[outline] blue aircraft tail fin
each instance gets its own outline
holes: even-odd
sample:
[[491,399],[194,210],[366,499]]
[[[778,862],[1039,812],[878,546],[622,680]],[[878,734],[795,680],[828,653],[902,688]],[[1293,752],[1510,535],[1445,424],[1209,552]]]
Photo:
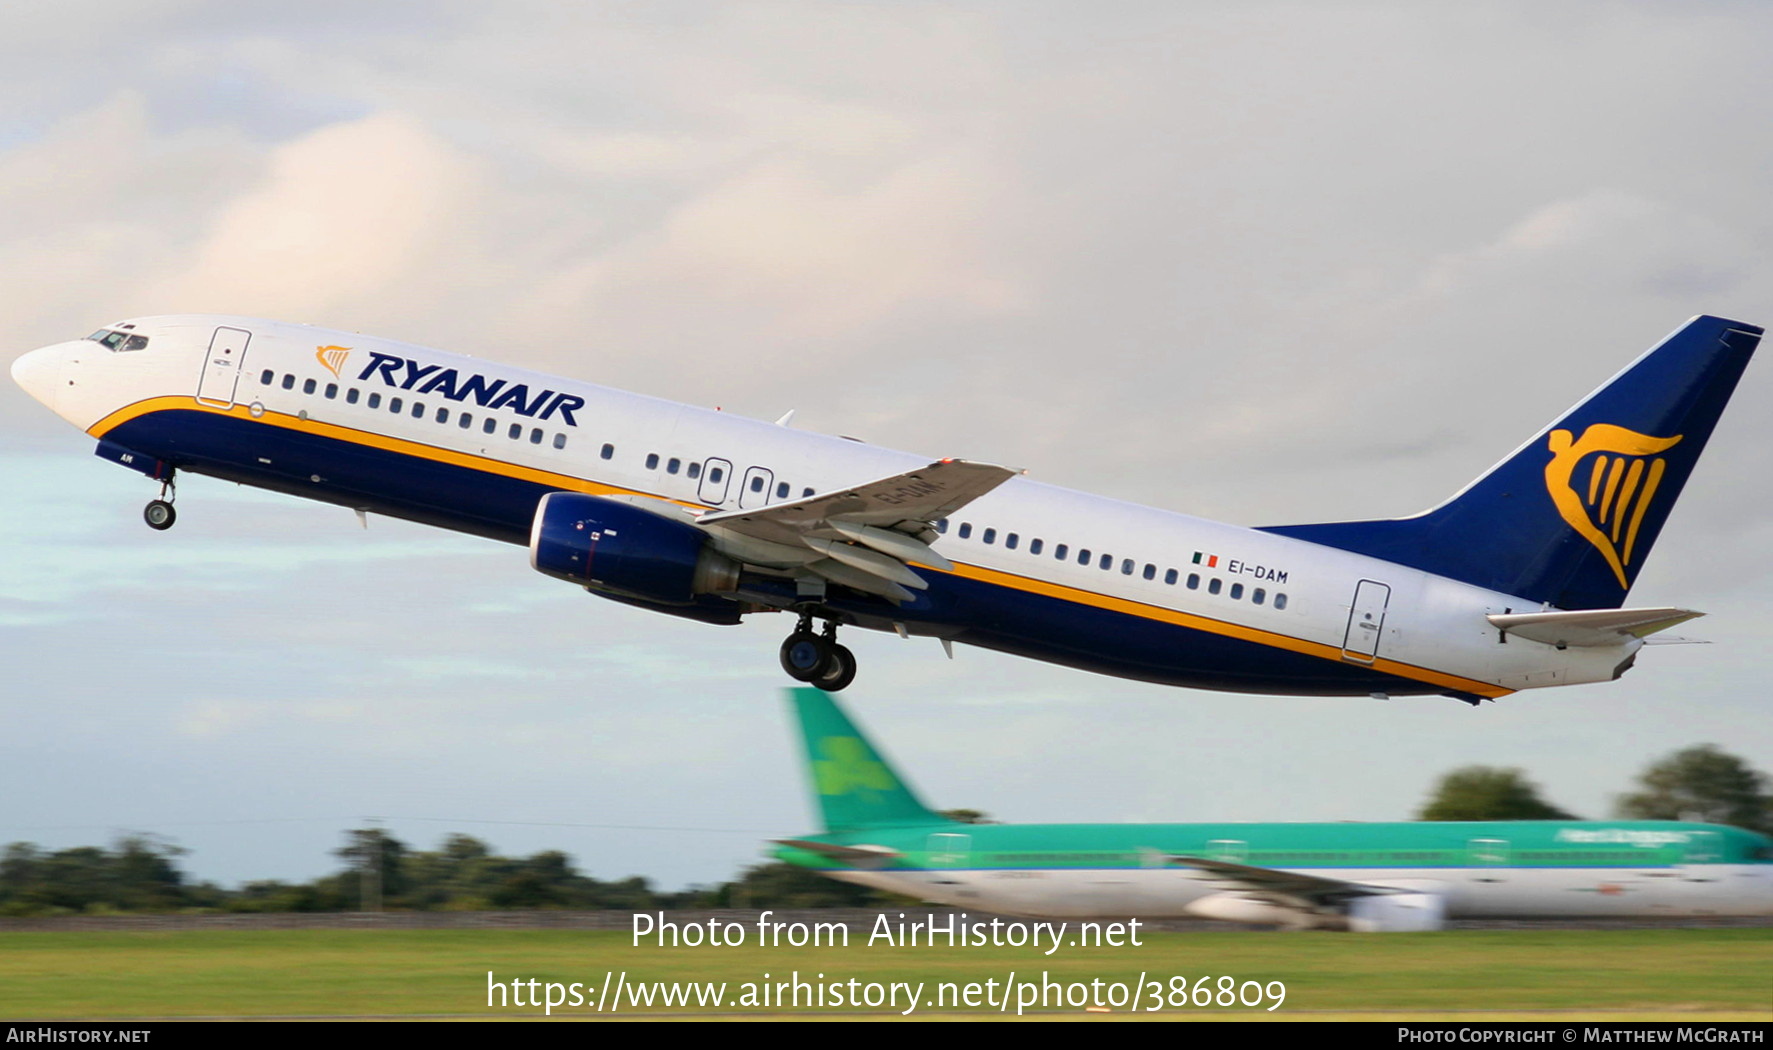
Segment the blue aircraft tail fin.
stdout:
[[829,694],[815,688],[798,688],[785,691],[800,723],[813,793],[827,831],[841,831],[871,827],[946,824],[950,820],[928,809],[879,753]]
[[1402,519],[1267,527],[1265,531],[1376,557],[1564,609],[1614,608],[1623,602],[1763,333],[1760,327],[1702,315],[1683,326],[1450,500],[1418,516]]

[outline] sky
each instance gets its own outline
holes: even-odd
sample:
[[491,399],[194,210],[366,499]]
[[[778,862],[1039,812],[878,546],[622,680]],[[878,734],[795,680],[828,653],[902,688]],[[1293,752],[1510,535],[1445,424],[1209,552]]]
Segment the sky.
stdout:
[[[753,416],[927,454],[1008,463],[1039,480],[1250,526],[1410,514],[1445,498],[1694,313],[1773,321],[1772,9],[1763,4],[1043,3],[259,3],[135,0],[8,8],[0,30],[0,358],[142,314],[224,311],[370,333]],[[599,879],[644,874],[666,889],[729,879],[772,838],[814,830],[780,695],[781,615],[720,629],[604,602],[533,572],[519,549],[202,479],[182,480],[177,528],[156,534],[139,519],[154,484],[91,455],[91,440],[0,381],[0,465],[21,499],[0,520],[0,836],[60,849],[148,831],[185,847],[188,873],[227,884],[327,874],[344,830],[374,820],[417,849],[465,832],[512,856],[559,848]],[[862,673],[843,698],[931,802],[1018,822],[1408,819],[1443,772],[1472,763],[1523,768],[1557,806],[1601,818],[1651,760],[1705,741],[1771,769],[1773,500],[1762,450],[1773,443],[1773,374],[1753,364],[1634,589],[1632,603],[1706,610],[1680,632],[1714,644],[1649,649],[1621,682],[1517,694],[1476,709],[1446,699],[1258,698],[1125,682],[983,651],[850,630]]]

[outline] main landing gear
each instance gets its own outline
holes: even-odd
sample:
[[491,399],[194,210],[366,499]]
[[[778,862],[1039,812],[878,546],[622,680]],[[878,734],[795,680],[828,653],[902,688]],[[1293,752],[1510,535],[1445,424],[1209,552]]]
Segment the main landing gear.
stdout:
[[150,528],[161,531],[171,528],[176,520],[176,513],[173,502],[176,498],[176,491],[173,477],[169,475],[163,482],[160,498],[151,501],[144,507],[143,516],[146,523]]
[[811,613],[802,612],[796,630],[783,642],[779,658],[784,671],[792,677],[828,692],[840,691],[853,682],[857,672],[857,662],[852,652],[836,641],[837,624],[827,620],[822,633],[814,633]]

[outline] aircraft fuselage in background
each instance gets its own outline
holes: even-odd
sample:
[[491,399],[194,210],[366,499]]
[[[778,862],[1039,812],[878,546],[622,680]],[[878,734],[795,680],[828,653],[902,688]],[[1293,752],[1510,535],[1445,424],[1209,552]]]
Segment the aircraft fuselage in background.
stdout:
[[1728,826],[1668,821],[1518,821],[1494,822],[1012,825],[959,823],[929,809],[831,696],[809,688],[790,691],[822,832],[777,842],[776,857],[839,880],[968,910],[1057,919],[1198,917],[1305,928],[1393,931],[1438,929],[1448,918],[1632,918],[1773,915],[1773,839]]
[[[98,454],[169,484],[178,471],[202,474],[528,546],[534,568],[624,603],[720,625],[776,609],[799,615],[780,657],[789,675],[833,691],[853,679],[856,660],[834,637],[839,624],[970,644],[1129,679],[1244,692],[1300,695],[1445,694],[1473,703],[1523,689],[1611,680],[1631,665],[1645,636],[1698,614],[1684,609],[1618,609],[1761,332],[1713,317],[1696,319],[1447,504],[1415,519],[1250,530],[1041,484],[998,466],[920,456],[357,334],[229,316],[141,317],[19,357],[11,374],[29,393],[98,441]],[[149,524],[170,526],[173,508],[166,497],[148,505]]]

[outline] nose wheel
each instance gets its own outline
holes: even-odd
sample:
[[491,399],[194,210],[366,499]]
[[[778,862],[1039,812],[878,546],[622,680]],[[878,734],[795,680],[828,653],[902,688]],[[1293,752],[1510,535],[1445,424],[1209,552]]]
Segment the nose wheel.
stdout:
[[144,520],[149,527],[158,531],[170,529],[176,521],[176,511],[172,501],[177,498],[173,480],[169,477],[163,484],[160,498],[150,501],[145,507],[143,513]]
[[822,634],[813,632],[810,615],[803,615],[796,629],[783,643],[780,652],[781,666],[789,676],[828,692],[840,691],[853,682],[857,672],[857,662],[852,652],[836,641],[836,623],[827,621]]

